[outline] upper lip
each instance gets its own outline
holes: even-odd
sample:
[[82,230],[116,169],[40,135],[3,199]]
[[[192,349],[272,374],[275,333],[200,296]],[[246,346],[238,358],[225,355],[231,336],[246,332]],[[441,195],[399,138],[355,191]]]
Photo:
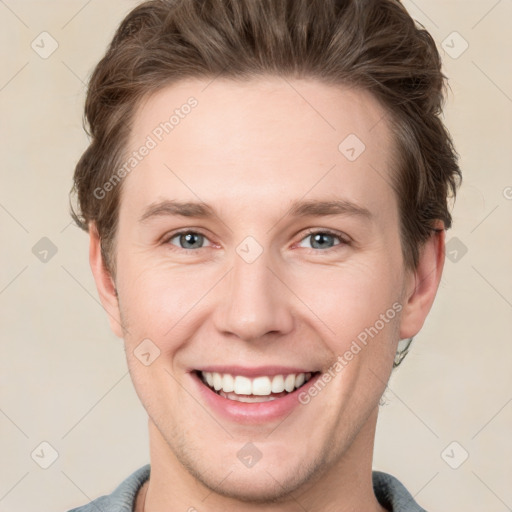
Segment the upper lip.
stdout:
[[230,374],[234,376],[245,376],[249,378],[252,378],[260,376],[267,376],[284,375],[305,373],[316,373],[318,370],[309,369],[297,367],[273,366],[246,367],[226,365],[213,365],[194,369],[195,371],[225,374]]

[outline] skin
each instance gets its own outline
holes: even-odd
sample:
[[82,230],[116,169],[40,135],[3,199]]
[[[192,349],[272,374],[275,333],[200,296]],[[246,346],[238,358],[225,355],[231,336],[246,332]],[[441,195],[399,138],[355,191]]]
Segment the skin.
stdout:
[[[90,260],[98,291],[115,334],[124,339],[128,365],[136,392],[147,412],[150,443],[151,479],[139,494],[137,509],[148,512],[197,510],[250,512],[255,511],[292,512],[383,511],[373,492],[371,479],[373,447],[379,400],[389,378],[398,340],[418,334],[429,311],[440,281],[444,259],[444,232],[436,233],[421,247],[419,266],[413,271],[405,270],[399,238],[399,214],[395,193],[388,183],[393,169],[393,142],[380,104],[367,92],[326,85],[314,80],[286,81],[272,76],[245,82],[188,80],[174,84],[149,97],[135,115],[129,149],[138,148],[161,121],[193,95],[200,103],[123,181],[116,243],[115,278],[105,268],[94,223],[90,230]],[[287,419],[254,426],[232,423],[210,411],[192,385],[189,369],[213,363],[247,366],[284,365],[327,370],[365,328],[372,326],[396,302],[403,308],[308,405],[297,407]],[[291,217],[287,214],[293,201],[342,199],[361,205],[372,213],[371,221],[359,215]],[[161,215],[139,222],[148,205],[164,199],[202,201],[212,206],[218,216],[208,219]],[[339,143],[352,132],[366,144],[366,150],[352,163],[338,149]],[[236,253],[236,247],[249,235],[264,249],[261,255],[250,265]],[[147,367],[133,355],[137,345],[149,337],[161,354]],[[236,454],[250,440],[263,454],[253,468],[243,466]],[[182,227],[204,235],[194,250],[173,233]],[[338,231],[343,238],[328,237],[317,246],[307,229]]]

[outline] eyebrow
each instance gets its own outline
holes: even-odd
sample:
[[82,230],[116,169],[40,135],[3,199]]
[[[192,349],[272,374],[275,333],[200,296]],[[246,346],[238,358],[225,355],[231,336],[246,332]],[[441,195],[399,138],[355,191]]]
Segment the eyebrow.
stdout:
[[[331,200],[327,201],[315,200],[305,201],[301,200],[293,203],[285,216],[299,217],[339,215],[358,216],[372,221],[373,214],[366,208],[347,200]],[[176,216],[209,219],[217,216],[214,209],[209,205],[203,202],[185,202],[174,200],[163,200],[152,204],[147,208],[139,219],[139,222],[143,223],[152,218],[164,216]]]

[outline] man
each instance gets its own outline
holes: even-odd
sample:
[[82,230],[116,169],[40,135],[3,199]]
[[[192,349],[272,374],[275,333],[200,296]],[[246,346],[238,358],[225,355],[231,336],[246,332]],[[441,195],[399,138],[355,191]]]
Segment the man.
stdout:
[[85,109],[92,140],[74,171],[79,210],[73,218],[90,233],[90,264],[114,334],[124,339],[128,365],[135,389],[148,414],[151,463],[132,474],[112,493],[74,511],[276,511],[423,511],[397,478],[371,469],[378,404],[394,365],[400,361],[399,340],[410,341],[421,328],[435,298],[443,269],[445,230],[452,224],[446,198],[455,193],[460,173],[451,140],[440,119],[444,81],[435,44],[426,31],[417,27],[398,1],[298,0],[164,0],[147,2],[134,9],[121,24],[106,54],[93,73]]

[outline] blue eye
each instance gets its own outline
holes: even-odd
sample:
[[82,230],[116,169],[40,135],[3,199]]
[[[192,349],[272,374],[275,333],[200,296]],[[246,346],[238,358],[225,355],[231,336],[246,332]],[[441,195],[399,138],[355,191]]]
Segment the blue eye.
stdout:
[[175,234],[166,241],[171,244],[173,240],[178,239],[179,246],[178,247],[182,249],[187,250],[199,249],[203,247],[202,245],[207,238],[200,233],[192,231],[183,231]]
[[[339,245],[346,245],[349,243],[341,237],[339,234],[324,230],[318,230],[314,231],[310,231],[307,236],[303,238],[301,242],[305,240],[310,239],[311,247],[313,249],[319,249],[328,250],[333,248]],[[338,244],[333,241],[337,239],[339,242]]]
[[[309,248],[317,252],[326,252],[339,246],[349,245],[350,241],[344,238],[342,234],[329,231],[325,230],[312,230],[308,232],[306,236],[301,239],[300,244],[309,239],[311,240]],[[179,232],[175,233],[168,237],[165,243],[169,244],[178,249],[185,250],[195,250],[214,245],[200,232],[189,230]]]

